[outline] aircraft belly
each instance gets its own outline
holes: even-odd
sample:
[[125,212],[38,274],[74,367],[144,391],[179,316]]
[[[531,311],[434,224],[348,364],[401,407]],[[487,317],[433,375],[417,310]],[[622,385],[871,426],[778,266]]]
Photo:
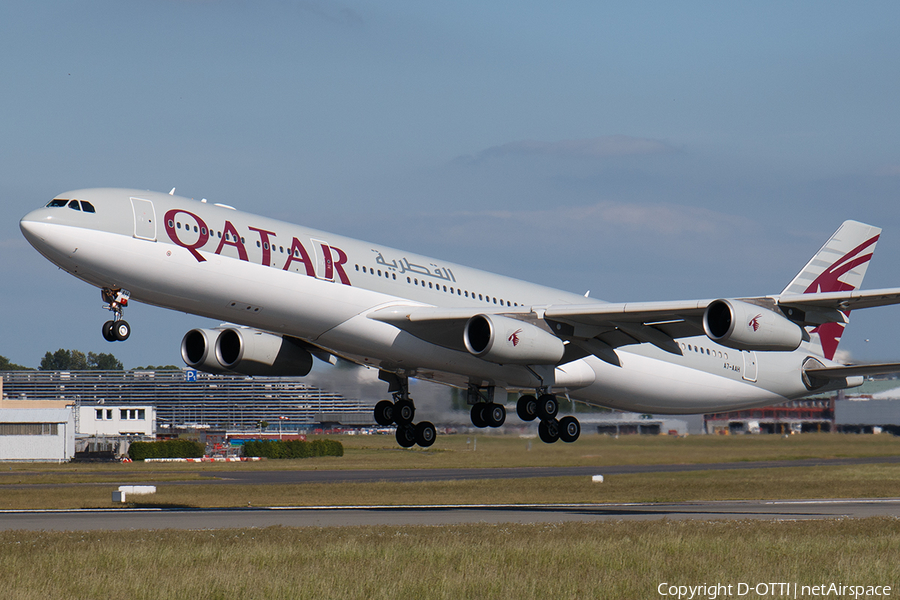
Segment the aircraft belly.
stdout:
[[585,358],[596,373],[596,379],[593,384],[575,393],[576,398],[603,406],[629,411],[668,414],[692,414],[724,411],[753,406],[760,406],[785,402],[786,397],[758,386],[665,361],[620,351],[621,366],[614,366],[593,357]]

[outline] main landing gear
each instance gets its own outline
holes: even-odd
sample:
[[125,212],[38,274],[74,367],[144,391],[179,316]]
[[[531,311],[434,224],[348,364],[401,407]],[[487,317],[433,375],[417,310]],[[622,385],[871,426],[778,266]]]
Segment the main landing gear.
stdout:
[[[520,419],[527,422],[540,418],[538,430],[540,439],[546,443],[553,443],[559,440],[570,443],[576,441],[580,435],[581,429],[579,421],[574,417],[568,416],[557,420],[559,406],[557,397],[542,389],[536,395],[523,395],[517,402],[516,412]],[[472,423],[477,427],[500,427],[506,420],[506,410],[503,405],[494,402],[494,387],[469,385],[467,401],[472,405],[470,415]]]
[[494,386],[485,386],[469,385],[467,392],[467,402],[472,405],[470,413],[470,417],[473,425],[480,428],[489,427],[497,428],[503,425],[506,419],[506,408],[501,404],[494,402]]
[[569,416],[557,420],[556,416],[559,409],[558,400],[556,396],[541,390],[538,396],[526,395],[520,397],[517,403],[517,415],[524,421],[532,421],[536,418],[540,419],[538,430],[540,439],[546,443],[553,443],[559,440],[569,443],[576,441],[580,435],[581,428],[579,422],[575,417]]
[[124,309],[127,305],[130,294],[127,290],[104,288],[101,291],[101,296],[105,304],[104,308],[114,313],[114,319],[105,322],[102,327],[102,334],[105,339],[110,342],[119,341],[125,341],[131,335],[131,328],[127,321],[122,320]]
[[430,447],[436,439],[436,430],[432,422],[424,421],[417,424],[413,423],[415,412],[413,400],[409,397],[408,378],[399,376],[385,371],[379,371],[379,379],[387,382],[394,401],[384,400],[377,403],[374,410],[374,418],[379,425],[386,426],[396,424],[396,440],[401,447],[408,448],[417,444],[422,447]]

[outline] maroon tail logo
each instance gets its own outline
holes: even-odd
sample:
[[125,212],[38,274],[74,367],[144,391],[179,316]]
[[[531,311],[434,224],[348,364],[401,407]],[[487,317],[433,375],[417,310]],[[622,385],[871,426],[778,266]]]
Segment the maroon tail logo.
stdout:
[[[864,252],[878,241],[879,236],[874,236],[849,252],[821,274],[808,287],[804,293],[847,291],[853,290],[854,287],[840,280],[843,275],[855,268],[870,261],[873,255],[872,251]],[[845,324],[831,322],[818,326],[810,332],[818,335],[826,358],[833,361]],[[845,315],[849,316],[849,311],[844,311]]]

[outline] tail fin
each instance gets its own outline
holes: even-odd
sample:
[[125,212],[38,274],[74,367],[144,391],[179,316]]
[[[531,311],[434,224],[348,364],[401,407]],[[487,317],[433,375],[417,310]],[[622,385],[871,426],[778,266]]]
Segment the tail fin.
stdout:
[[[880,228],[853,221],[845,221],[783,291],[781,295],[831,292],[856,290],[860,288],[881,232]],[[827,323],[810,330],[813,347],[820,346],[822,355],[829,360],[833,359],[845,326],[841,323]],[[845,315],[849,318],[849,311],[845,311]]]

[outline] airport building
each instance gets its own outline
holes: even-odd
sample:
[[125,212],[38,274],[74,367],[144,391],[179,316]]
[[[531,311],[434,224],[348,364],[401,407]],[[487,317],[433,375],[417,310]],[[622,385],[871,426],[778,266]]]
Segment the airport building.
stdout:
[[853,390],[849,390],[835,402],[835,415],[836,431],[848,433],[867,433],[888,432],[900,436],[900,380],[896,379],[867,380],[864,385]]
[[72,459],[75,453],[75,427],[73,410],[64,408],[0,408],[0,461],[14,461],[66,462]]
[[887,432],[900,434],[900,379],[889,378],[868,379],[859,387],[787,402],[779,405],[704,415],[705,433],[773,433],[780,434],[814,432],[860,433]]
[[304,383],[301,378],[283,377],[272,378],[235,375],[212,375],[191,370],[160,371],[12,371],[0,373],[0,461],[68,461],[74,458],[123,456],[132,441],[174,434],[176,430],[190,429],[255,430],[262,421],[274,428],[285,431],[326,426],[370,426],[374,423],[372,402],[350,400]]
[[282,425],[285,429],[314,427],[322,424],[357,425],[373,425],[373,401],[348,400],[340,395],[308,385],[299,377],[251,377],[240,375],[214,375],[186,369],[163,371],[12,371],[2,373],[2,393],[5,401],[52,401],[75,406],[78,432],[99,435],[154,434],[146,425],[156,422],[156,433],[177,428],[215,428],[245,430],[257,428],[261,421]]
[[126,405],[114,406],[105,404],[87,405],[78,405],[76,413],[77,433],[86,436],[104,437],[127,436],[140,436],[149,437],[156,434],[156,409],[153,405],[139,406]]

